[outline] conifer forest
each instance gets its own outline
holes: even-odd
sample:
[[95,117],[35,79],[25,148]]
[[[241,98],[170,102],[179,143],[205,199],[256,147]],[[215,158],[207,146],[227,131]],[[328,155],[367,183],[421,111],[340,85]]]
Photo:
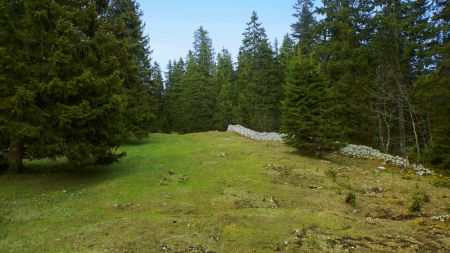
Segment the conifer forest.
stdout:
[[[156,62],[151,38],[146,32],[143,16],[152,14],[143,12],[138,0],[0,0],[0,252],[411,252],[449,252],[450,174],[450,9],[448,0],[291,0],[292,10],[284,15],[296,18],[280,40],[271,40],[258,12],[248,13],[237,56],[225,48],[216,49],[207,24],[199,24],[193,35],[191,49],[170,62]],[[371,147],[390,157],[406,158],[407,166],[398,168],[382,159],[339,155],[339,150],[350,144]],[[229,125],[239,125],[258,132],[283,134],[283,143],[253,141],[227,132]],[[410,164],[429,168],[433,175],[421,177],[405,171]],[[388,227],[395,227],[397,234],[408,234],[412,240],[386,237]],[[263,227],[272,218],[275,224]],[[323,211],[323,219],[313,215]],[[286,209],[284,213],[268,213]]]

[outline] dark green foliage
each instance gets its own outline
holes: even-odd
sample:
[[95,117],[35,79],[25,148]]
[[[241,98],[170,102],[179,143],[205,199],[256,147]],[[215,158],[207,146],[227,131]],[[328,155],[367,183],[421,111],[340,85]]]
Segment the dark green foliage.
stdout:
[[[22,158],[51,158],[64,157],[76,166],[111,163],[124,155],[116,152],[116,148],[127,136],[127,132],[130,128],[135,134],[141,132],[143,123],[153,116],[146,113],[142,114],[137,105],[145,107],[147,90],[145,84],[150,80],[145,74],[144,66],[147,59],[146,38],[142,36],[142,26],[139,19],[140,14],[137,5],[134,1],[112,1],[110,5],[107,1],[56,1],[52,0],[30,1],[1,1],[0,6],[0,122],[2,155],[5,147],[9,148],[10,169],[22,170]],[[131,115],[139,120],[132,123],[126,118]],[[138,45],[131,45],[133,38]],[[141,87],[132,91],[132,86]],[[140,49],[139,53],[131,52]]]
[[213,78],[213,72],[215,67],[212,43],[207,31],[201,27],[194,33],[194,51],[190,51],[188,55],[185,64],[182,60],[173,63],[169,63],[166,81],[165,101],[164,110],[167,118],[166,123],[166,131],[189,132],[209,131],[213,129],[214,125],[213,118],[214,116],[215,102],[219,89],[215,84]]
[[161,94],[156,94],[162,90],[157,90],[159,84],[153,81],[152,71],[154,70],[151,64],[149,44],[149,38],[143,34],[144,25],[141,20],[142,13],[140,12],[138,3],[134,0],[112,0],[109,7],[108,14],[108,21],[111,25],[122,47],[126,53],[119,55],[120,67],[120,73],[126,92],[128,98],[127,109],[125,116],[127,119],[127,130],[132,134],[140,138],[145,137],[156,124],[159,111],[160,101],[157,100]]
[[184,114],[183,109],[181,106],[181,102],[183,98],[183,92],[184,88],[182,82],[182,80],[185,74],[185,63],[181,58],[179,61],[169,62],[168,69],[166,76],[165,84],[164,101],[163,107],[164,127],[163,127],[166,132],[174,131],[179,132],[183,132],[183,123],[182,119]]
[[150,107],[154,115],[153,119],[151,122],[151,132],[158,132],[163,130],[165,119],[163,114],[164,94],[164,82],[159,64],[155,62],[151,68],[151,79],[150,83],[148,87],[148,94],[150,98]]
[[421,213],[422,207],[424,203],[428,203],[431,201],[430,197],[426,193],[421,190],[420,190],[418,185],[416,185],[416,190],[413,195],[412,198],[412,203],[409,209],[411,212],[420,213]]
[[314,17],[312,12],[313,4],[313,0],[298,0],[294,6],[295,13],[292,15],[297,18],[297,22],[291,25],[293,31],[292,36],[297,40],[298,50],[303,54],[309,54],[311,51],[313,46],[318,38],[318,34],[315,30],[316,28],[317,22]]
[[237,92],[235,84],[235,74],[231,57],[230,53],[225,49],[220,53],[218,54],[217,61],[217,69],[214,78],[218,88],[219,88],[218,96],[216,100],[216,107],[214,117],[214,127],[219,130],[226,130],[227,126],[237,121],[237,117],[236,104],[232,104],[235,100]]
[[279,55],[278,56],[279,61],[283,69],[283,71],[286,71],[291,60],[294,56],[295,52],[295,46],[294,42],[288,34],[284,37]]
[[240,49],[238,61],[238,85],[240,92],[238,98],[239,114],[242,121],[240,123],[258,131],[274,131],[279,128],[280,116],[280,107],[282,75],[280,66],[275,59],[275,55],[269,43],[264,29],[258,21],[258,15],[254,12],[244,34],[243,44]]
[[288,70],[284,90],[282,126],[281,128],[282,132],[287,134],[286,142],[300,150],[301,152],[312,153],[318,152],[319,154],[332,148],[333,132],[331,132],[330,124],[327,120],[327,110],[329,105],[327,101],[327,84],[321,73],[319,66],[310,58],[297,57],[292,60]]
[[325,16],[319,23],[319,32],[324,35],[317,46],[314,49],[314,53],[318,58],[322,64],[325,77],[329,82],[329,87],[327,91],[329,101],[334,106],[328,110],[329,115],[328,122],[333,130],[335,139],[341,141],[356,143],[365,143],[371,140],[373,131],[372,118],[367,106],[368,102],[367,85],[369,83],[368,69],[369,71],[368,60],[369,60],[367,47],[362,43],[363,39],[362,34],[358,33],[358,22],[362,22],[360,12],[352,6],[354,1],[341,0],[343,1],[324,1],[324,6],[319,9],[319,13]]
[[346,203],[354,207],[355,207],[357,202],[356,203],[357,199],[356,201],[356,196],[351,190],[347,195],[345,201]]
[[415,89],[415,93],[418,104],[417,109],[426,115],[427,125],[426,125],[429,130],[429,145],[425,151],[425,159],[434,166],[443,169],[450,169],[450,71],[450,8],[446,1],[436,1],[435,11],[438,13],[433,19],[435,26],[435,32],[436,36],[431,49],[428,53],[433,59],[437,59],[435,71],[422,75],[418,80]]
[[415,212],[417,213],[421,212],[422,206],[422,202],[420,198],[420,196],[416,195],[413,196],[413,201],[409,209],[411,212]]

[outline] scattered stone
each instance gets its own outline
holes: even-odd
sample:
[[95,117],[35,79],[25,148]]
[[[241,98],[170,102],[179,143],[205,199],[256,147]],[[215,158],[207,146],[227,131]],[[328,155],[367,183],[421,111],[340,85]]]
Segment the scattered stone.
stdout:
[[[383,164],[378,167],[379,170],[385,170],[385,162],[401,168],[409,168],[410,166],[408,159],[401,157],[383,153],[376,149],[366,146],[350,144],[341,149],[340,153],[347,157],[367,159],[378,159],[383,161]],[[271,141],[283,143],[283,139],[288,135],[285,134],[273,133],[264,133],[257,132],[239,125],[229,125],[227,131],[235,133],[254,140],[261,141]],[[416,174],[421,176],[433,174],[433,172],[421,165],[413,164],[412,167]]]
[[[383,164],[378,167],[379,170],[385,170],[385,162],[401,168],[409,168],[410,166],[408,159],[397,156],[392,155],[383,153],[373,148],[365,146],[349,144],[341,149],[340,153],[347,157],[367,159],[378,159],[383,161]],[[429,175],[433,173],[430,169],[428,169],[421,165],[413,164],[412,167],[416,174],[421,176],[425,175]]]
[[160,185],[168,185],[168,179],[164,177],[160,180]]
[[225,158],[227,155],[227,153],[226,152],[222,152],[218,155],[221,157]]
[[450,222],[450,216],[448,215],[441,215],[439,216],[433,216],[429,218],[432,220],[443,222]]

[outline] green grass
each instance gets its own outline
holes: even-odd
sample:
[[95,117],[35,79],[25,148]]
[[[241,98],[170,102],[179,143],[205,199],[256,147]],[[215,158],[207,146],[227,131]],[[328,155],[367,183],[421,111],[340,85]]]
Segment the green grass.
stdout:
[[[23,175],[0,175],[0,252],[275,252],[347,252],[351,251],[364,252],[420,251],[445,252],[450,249],[448,222],[436,221],[428,217],[446,214],[450,199],[450,189],[433,185],[434,177],[418,177],[410,173],[405,180],[405,173],[393,168],[380,172],[375,171],[380,162],[349,159],[334,155],[323,160],[301,156],[285,145],[252,141],[229,133],[211,132],[185,135],[172,135],[154,134],[146,141],[133,143],[121,149],[129,154],[119,163],[104,167],[95,167],[76,170],[68,169],[63,162],[47,161],[26,162],[27,173]],[[423,203],[421,218],[408,211],[416,185],[432,198],[429,203]],[[346,195],[350,190],[357,196],[357,206],[345,204]]]

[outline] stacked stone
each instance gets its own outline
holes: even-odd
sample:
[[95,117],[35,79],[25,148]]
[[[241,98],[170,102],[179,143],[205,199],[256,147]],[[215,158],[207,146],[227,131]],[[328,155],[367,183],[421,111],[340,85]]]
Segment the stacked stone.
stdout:
[[[409,163],[408,159],[401,157],[383,153],[371,147],[349,144],[341,149],[340,152],[342,154],[349,157],[367,159],[376,159],[381,160],[387,163],[403,168],[409,168]],[[432,174],[432,170],[428,169],[421,165],[413,164],[412,167],[416,174],[421,176],[426,175]]]
[[283,134],[274,133],[272,132],[268,133],[264,132],[260,133],[244,127],[240,125],[229,125],[227,131],[229,132],[233,132],[251,139],[259,141],[266,141],[283,142],[283,138],[286,136]]
[[434,173],[429,169],[425,168],[423,165],[413,164],[412,166],[414,171],[415,171],[417,175],[423,176],[424,175],[428,175]]
[[[388,163],[401,168],[409,168],[410,166],[408,159],[401,157],[383,153],[376,149],[366,146],[350,144],[341,149],[340,153],[348,157],[358,158],[365,159],[373,159],[381,160],[385,163]],[[244,127],[240,125],[229,125],[227,131],[239,134],[248,138],[259,141],[266,141],[283,142],[283,138],[287,135],[276,133],[260,133]],[[416,174],[421,176],[426,175],[432,174],[432,170],[428,169],[421,165],[413,164],[412,167]],[[384,169],[384,166],[379,167]]]

